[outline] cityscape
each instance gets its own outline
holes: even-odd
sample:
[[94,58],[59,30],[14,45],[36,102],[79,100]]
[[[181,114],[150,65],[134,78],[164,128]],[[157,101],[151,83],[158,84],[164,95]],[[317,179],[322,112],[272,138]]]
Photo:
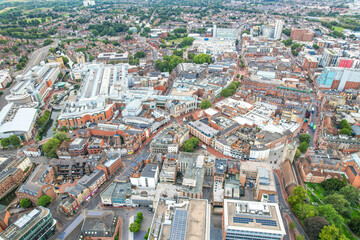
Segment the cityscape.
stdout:
[[59,0],[0,0],[0,240],[288,240],[360,240],[360,0],[321,1],[255,0]]

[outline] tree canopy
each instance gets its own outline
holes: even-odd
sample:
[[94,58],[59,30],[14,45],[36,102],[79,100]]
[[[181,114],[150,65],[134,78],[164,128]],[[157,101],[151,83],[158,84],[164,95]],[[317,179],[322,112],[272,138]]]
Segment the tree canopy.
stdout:
[[305,153],[307,150],[309,146],[310,145],[306,142],[302,142],[298,147],[298,149],[299,149],[301,153]]
[[360,193],[358,189],[351,185],[346,185],[346,186],[340,189],[340,194],[344,195],[345,199],[347,200],[353,205],[357,206],[359,203],[360,197]]
[[309,134],[301,134],[299,138],[300,142],[301,142],[304,143],[302,142],[310,143],[311,137]]
[[25,198],[19,201],[21,202],[19,203],[21,207],[25,209],[26,208],[30,207],[32,204],[33,203],[29,200],[31,199]]
[[346,217],[350,217],[351,212],[351,208],[350,203],[343,195],[336,193],[333,194],[328,196],[324,198],[324,202],[333,206],[335,210],[343,216]]
[[349,220],[348,224],[350,228],[355,234],[360,235],[360,216],[357,216]]
[[319,214],[321,216],[325,218],[329,221],[329,223],[334,225],[338,227],[341,227],[343,219],[342,218],[331,204],[325,204],[327,205],[323,205],[318,208]]
[[321,184],[324,189],[326,194],[328,194],[328,195],[341,190],[345,185],[344,182],[339,179],[335,178],[330,178],[332,179],[328,179],[322,182]]
[[341,229],[337,228],[335,225],[331,225],[329,226],[324,226],[322,230],[319,234],[319,240],[344,240],[349,239],[342,233]]
[[208,99],[206,99],[202,101],[200,105],[200,108],[203,109],[207,109],[211,107],[212,105],[211,101]]
[[53,138],[51,139],[43,145],[42,150],[47,157],[52,158],[57,158],[57,156],[56,149],[61,145],[61,141],[59,139]]
[[198,148],[199,143],[199,139],[195,137],[193,137],[185,141],[182,147],[182,150],[185,152],[192,152],[194,151],[197,146]]
[[51,197],[47,196],[48,195],[44,195],[38,199],[38,205],[44,207],[46,207],[51,201]]
[[194,58],[194,62],[198,64],[208,63],[209,65],[211,62],[211,56],[207,54],[201,53],[202,54],[195,55]]
[[304,229],[308,236],[310,240],[318,240],[320,232],[321,232],[324,226],[328,226],[330,225],[328,221],[323,217],[319,216],[316,216],[312,217],[305,219],[304,224]]

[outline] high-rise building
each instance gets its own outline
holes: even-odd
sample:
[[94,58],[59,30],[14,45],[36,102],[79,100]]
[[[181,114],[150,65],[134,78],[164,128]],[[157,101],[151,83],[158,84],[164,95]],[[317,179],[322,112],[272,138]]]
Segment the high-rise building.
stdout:
[[277,40],[281,39],[281,36],[284,22],[282,20],[278,20],[278,18],[275,22],[274,38],[276,40]]
[[25,214],[17,220],[0,234],[0,240],[10,240],[14,239],[33,240],[31,239],[44,240],[49,239],[54,232],[56,227],[56,220],[53,218],[49,209],[42,207],[37,207],[27,214]]
[[223,240],[238,239],[246,239],[269,240],[281,240],[286,233],[285,229],[278,204],[274,203],[233,200],[231,199],[224,199],[223,232]]
[[324,67],[335,66],[337,61],[341,54],[336,51],[331,49],[325,49],[320,61],[320,66]]
[[315,34],[316,33],[312,31],[307,29],[294,29],[296,28],[292,29],[290,37],[291,37],[291,39],[298,41],[306,41],[308,42],[313,40]]

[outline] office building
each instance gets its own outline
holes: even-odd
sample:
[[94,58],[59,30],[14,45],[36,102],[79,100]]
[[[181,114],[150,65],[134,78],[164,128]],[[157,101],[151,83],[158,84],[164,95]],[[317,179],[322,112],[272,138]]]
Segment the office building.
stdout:
[[29,213],[23,215],[11,225],[0,234],[0,240],[13,240],[18,239],[27,240],[31,240],[35,239],[40,240],[45,240],[50,239],[51,235],[55,232],[56,228],[56,220],[53,218],[49,209],[42,207],[37,207]]
[[236,239],[243,240],[248,239],[267,240],[282,240],[286,233],[281,214],[278,204],[261,202],[245,201],[225,199],[224,201],[223,230],[223,240],[230,240]]
[[282,20],[278,20],[278,18],[275,22],[274,38],[276,40],[277,40],[281,39],[282,31],[284,23]]
[[[340,53],[337,52],[337,51],[330,49],[325,49],[320,61],[320,66],[324,67],[328,67],[335,66],[337,62],[339,57],[340,57]],[[342,65],[344,64],[342,63],[341,63]]]
[[8,69],[4,69],[0,70],[0,88],[1,90],[5,89],[7,84],[11,82],[11,80],[12,80]]
[[142,173],[135,173],[130,179],[132,185],[138,187],[136,188],[155,189],[159,179],[159,168],[157,164],[148,163],[141,172]]
[[307,29],[297,29],[293,28],[291,32],[290,38],[297,41],[312,41],[314,37],[315,34],[316,33]]

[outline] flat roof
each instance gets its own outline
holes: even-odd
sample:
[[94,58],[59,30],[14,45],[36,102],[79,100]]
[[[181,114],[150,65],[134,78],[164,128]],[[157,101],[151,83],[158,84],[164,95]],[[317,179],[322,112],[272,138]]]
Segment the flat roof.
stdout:
[[244,201],[228,199],[224,199],[224,228],[228,229],[244,231],[251,231],[284,235],[286,234],[283,222],[278,204],[274,203],[269,203],[250,201]]

